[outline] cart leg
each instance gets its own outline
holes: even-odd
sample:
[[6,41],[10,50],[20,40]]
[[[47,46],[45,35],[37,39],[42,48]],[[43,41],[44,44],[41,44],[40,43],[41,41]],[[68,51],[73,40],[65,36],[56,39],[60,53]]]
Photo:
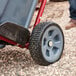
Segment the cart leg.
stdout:
[[40,23],[41,18],[44,11],[44,10],[46,3],[47,0],[40,0],[41,4],[37,17],[33,28],[38,24]]

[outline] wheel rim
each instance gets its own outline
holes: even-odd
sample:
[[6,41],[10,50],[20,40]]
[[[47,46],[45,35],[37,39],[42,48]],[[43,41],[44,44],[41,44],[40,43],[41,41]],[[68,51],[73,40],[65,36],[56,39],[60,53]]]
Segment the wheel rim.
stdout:
[[63,39],[63,35],[60,29],[56,26],[49,26],[51,27],[47,28],[42,37],[41,46],[43,56],[45,60],[52,63],[53,62],[57,61],[60,57],[63,50],[63,41],[64,43]]
[[4,48],[6,46],[4,44],[0,44],[0,49]]

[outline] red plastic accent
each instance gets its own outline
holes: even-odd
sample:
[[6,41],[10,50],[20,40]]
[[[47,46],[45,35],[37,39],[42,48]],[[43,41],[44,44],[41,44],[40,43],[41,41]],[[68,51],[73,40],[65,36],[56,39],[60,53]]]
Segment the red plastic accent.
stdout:
[[27,48],[28,50],[29,43],[26,43],[25,46],[26,47],[24,47],[21,45],[15,42],[4,37],[0,35],[0,40],[4,41],[11,44],[12,45],[14,45],[22,48]]
[[2,36],[0,36],[0,40],[2,40],[9,43],[13,45],[17,45],[17,43],[4,37]]
[[[40,0],[41,4],[37,17],[33,28],[38,24],[39,24],[41,19],[40,19],[42,16],[45,6],[47,0]],[[29,43],[27,43],[26,42],[25,47],[22,47],[23,46],[15,42],[4,37],[0,35],[0,40],[2,40],[9,43],[9,44],[21,47],[21,48],[27,48],[28,50]]]
[[39,1],[42,2],[42,0]]

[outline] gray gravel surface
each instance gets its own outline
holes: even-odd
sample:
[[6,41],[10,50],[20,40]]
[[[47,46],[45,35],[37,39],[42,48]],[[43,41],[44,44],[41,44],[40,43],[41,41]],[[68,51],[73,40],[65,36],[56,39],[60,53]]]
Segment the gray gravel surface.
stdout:
[[[74,28],[68,31],[64,30],[66,29],[64,28],[67,23],[68,23],[69,19],[69,12],[68,10],[69,6],[68,2],[61,2],[55,3],[51,2],[46,5],[42,20],[43,21],[51,21],[51,20],[59,24],[62,29],[64,33],[65,39],[65,45],[63,54],[60,60],[57,62],[51,65],[47,66],[43,67],[45,66],[40,66],[34,63],[34,62],[31,57],[29,53],[29,50],[25,49],[23,49],[13,46],[7,46],[4,48],[0,50],[0,76],[76,76],[76,28]],[[37,12],[36,11],[33,19],[31,25],[33,25],[33,23],[35,20]]]

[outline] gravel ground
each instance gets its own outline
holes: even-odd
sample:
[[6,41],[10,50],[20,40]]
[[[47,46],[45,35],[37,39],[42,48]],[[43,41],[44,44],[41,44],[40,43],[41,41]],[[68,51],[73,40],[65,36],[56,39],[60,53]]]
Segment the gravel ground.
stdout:
[[[76,28],[74,28],[68,31],[64,30],[66,29],[64,28],[67,23],[68,23],[69,19],[69,14],[68,10],[69,6],[68,2],[61,2],[55,3],[51,2],[47,4],[43,15],[42,21],[51,21],[51,20],[59,24],[60,26],[63,30],[65,37],[65,45],[63,54],[60,60],[57,62],[51,65],[43,67],[44,66],[40,66],[36,64],[35,64],[30,55],[28,50],[26,49],[22,49],[17,47],[11,46],[7,46],[4,48],[0,50],[0,76],[76,76]],[[36,11],[33,19],[31,25],[33,25],[33,23],[35,20],[35,18],[37,13]]]

